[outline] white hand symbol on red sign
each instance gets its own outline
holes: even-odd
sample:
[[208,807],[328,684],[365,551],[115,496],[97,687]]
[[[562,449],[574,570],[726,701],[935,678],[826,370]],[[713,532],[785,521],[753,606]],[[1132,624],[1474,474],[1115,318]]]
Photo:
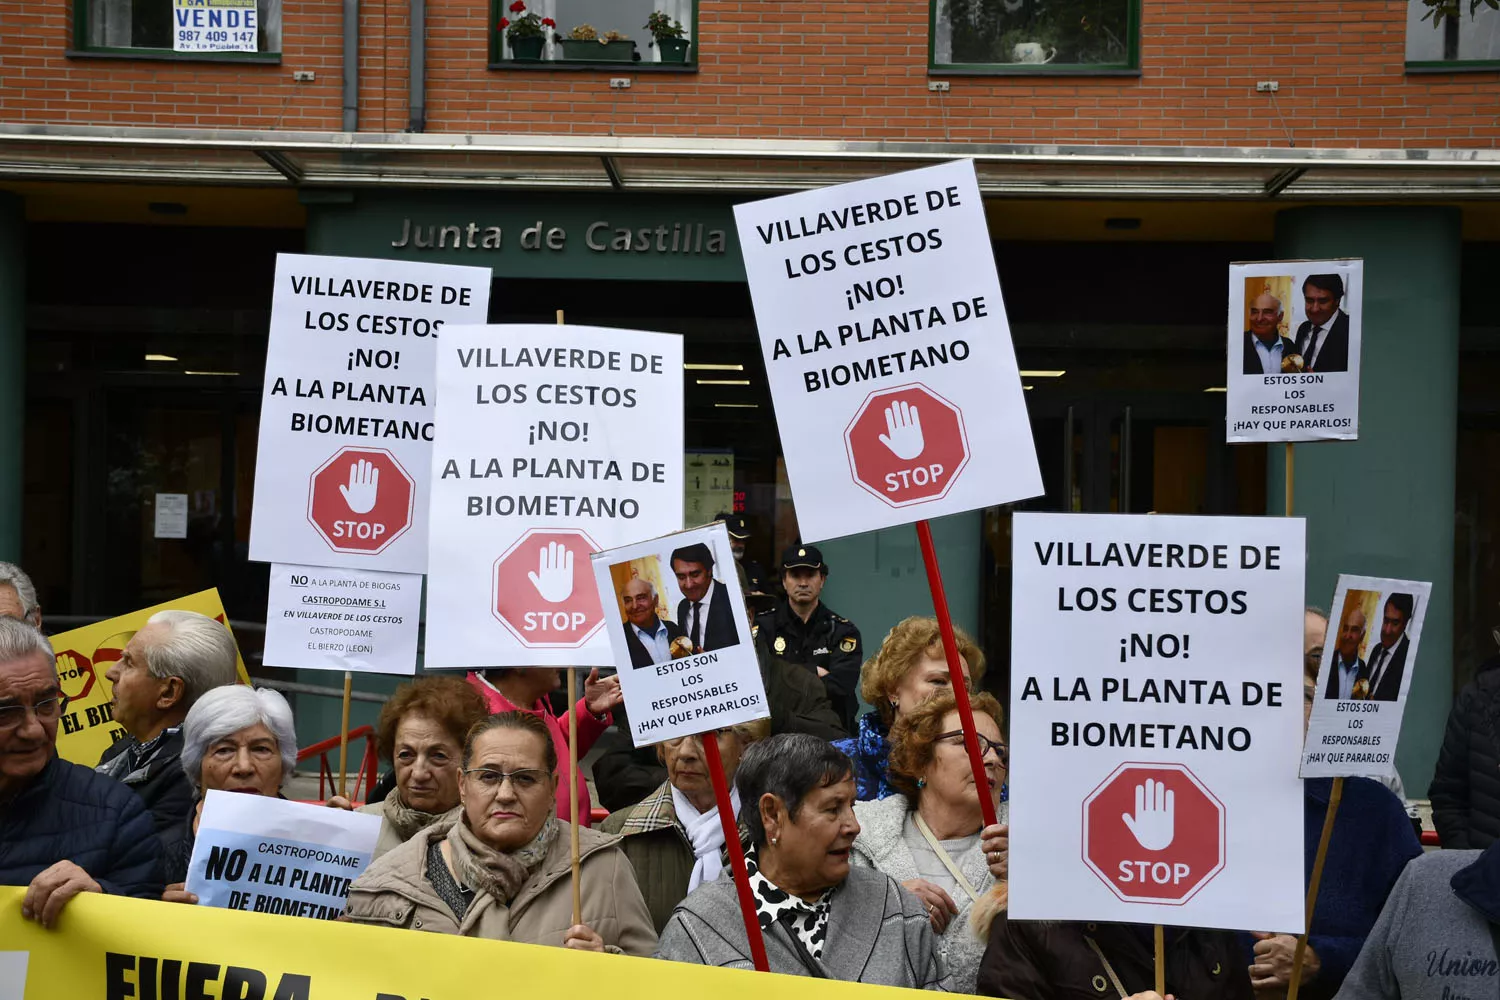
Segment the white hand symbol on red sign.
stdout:
[[920,455],[925,447],[918,409],[904,401],[898,400],[885,408],[886,434],[879,435],[879,440],[900,460],[911,460]]
[[1121,817],[1142,848],[1152,851],[1162,851],[1172,844],[1175,832],[1175,792],[1167,788],[1165,783],[1148,778],[1144,784],[1135,786],[1135,814],[1124,813]]
[[367,460],[360,459],[349,466],[349,481],[347,486],[340,485],[339,490],[350,510],[356,514],[366,514],[376,506],[380,470]]
[[538,571],[528,572],[528,577],[544,600],[554,604],[563,602],[571,596],[573,589],[574,555],[566,545],[553,541],[540,551]]

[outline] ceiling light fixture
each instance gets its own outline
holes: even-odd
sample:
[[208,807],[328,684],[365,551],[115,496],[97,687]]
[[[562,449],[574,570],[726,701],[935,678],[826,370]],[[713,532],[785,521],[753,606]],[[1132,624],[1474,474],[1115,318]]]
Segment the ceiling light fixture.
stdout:
[[750,380],[746,379],[741,380],[733,379],[695,379],[697,385],[747,386],[751,384]]
[[758,403],[732,403],[718,402],[713,405],[717,408],[758,408]]
[[239,376],[241,373],[237,371],[221,371],[199,370],[185,370],[182,374],[194,376]]
[[744,364],[697,363],[684,363],[684,369],[692,371],[744,371]]
[[1227,387],[1221,386],[1213,386],[1202,390],[1206,393],[1223,393],[1227,392]]
[[1066,375],[1066,370],[1020,370],[1019,375],[1024,378],[1058,378]]
[[171,355],[160,354],[151,354],[149,353],[144,356],[144,360],[150,362],[175,362],[179,359]]

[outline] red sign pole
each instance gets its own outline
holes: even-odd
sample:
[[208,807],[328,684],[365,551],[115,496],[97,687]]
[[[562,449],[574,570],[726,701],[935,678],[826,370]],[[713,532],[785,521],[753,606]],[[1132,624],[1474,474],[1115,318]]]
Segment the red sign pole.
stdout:
[[[768,972],[769,968],[761,930],[748,881],[748,872],[720,753],[717,744],[717,730],[701,735],[705,757],[713,787],[730,860],[734,880],[754,966],[758,971]],[[742,803],[742,808],[758,808],[758,803]]]
[[979,795],[981,811],[985,826],[995,825],[997,821],[994,805],[988,792],[989,784],[979,745],[971,706],[959,656],[954,630],[928,521],[923,519],[916,522],[916,528],[925,566],[934,607],[942,638],[953,690],[964,733],[965,744]]

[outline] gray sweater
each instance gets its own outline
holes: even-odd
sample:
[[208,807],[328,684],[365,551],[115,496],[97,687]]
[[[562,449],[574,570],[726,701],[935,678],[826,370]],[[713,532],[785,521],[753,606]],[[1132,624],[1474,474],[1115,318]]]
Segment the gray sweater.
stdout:
[[[934,989],[943,975],[929,920],[921,903],[885,875],[871,868],[854,867],[832,897],[828,931],[820,962],[828,979],[920,989]],[[747,969],[753,968],[734,883],[727,872],[714,882],[703,884],[679,904],[662,931],[655,957],[696,964]],[[779,922],[763,933],[770,972],[809,976],[799,959],[785,928]]]
[[1455,873],[1478,860],[1482,852],[1474,850],[1446,850],[1421,855],[1410,862],[1400,877],[1335,1000],[1474,1000],[1494,998],[1500,985],[1500,969],[1487,918],[1457,896],[1449,883]]

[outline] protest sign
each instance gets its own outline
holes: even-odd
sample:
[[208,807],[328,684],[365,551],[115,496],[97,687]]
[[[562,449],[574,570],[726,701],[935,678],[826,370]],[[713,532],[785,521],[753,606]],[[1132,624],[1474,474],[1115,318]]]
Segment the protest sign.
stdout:
[[422,590],[422,575],[274,564],[271,569],[263,662],[267,665],[356,672],[414,675],[415,671]]
[[281,254],[277,261],[256,463],[249,558],[258,561],[422,574],[426,570],[428,492],[426,484],[433,440],[434,364],[439,332],[447,324],[484,322],[492,273],[485,268]]
[[437,365],[440,416],[433,453],[426,666],[435,668],[522,665],[606,666],[612,662],[604,615],[589,567],[590,553],[680,529],[683,509],[683,390],[681,337],[668,334],[577,326],[516,325],[445,328]]
[[634,743],[638,747],[726,727],[770,715],[726,526],[722,522],[593,554],[593,572],[601,605],[606,609],[606,632],[619,674]]
[[172,0],[173,32],[173,51],[181,52],[256,52],[258,47],[259,15],[257,0]]
[[1301,743],[1301,656],[1305,531],[1303,519],[1017,513],[1014,531],[1010,789],[1015,801],[1035,804],[1011,815],[1010,913],[1016,919],[1116,921],[1297,932],[1303,929],[1303,792],[1293,764]]
[[[104,752],[125,733],[112,717],[112,685],[105,673],[118,661],[127,643],[157,611],[177,609],[197,612],[227,624],[225,612],[215,588],[49,637],[57,657],[58,674],[63,693],[69,697],[67,709],[58,726],[57,743],[59,757],[93,768]],[[241,683],[250,683],[243,661],[237,656],[237,667]]]
[[1303,778],[1352,776],[1389,777],[1396,775],[1394,757],[1431,590],[1431,583],[1347,575],[1340,575],[1331,607],[1335,615],[1330,619],[1315,687],[1301,770]]
[[1279,442],[1357,439],[1363,307],[1362,294],[1363,262],[1357,258],[1332,260],[1237,263],[1230,265],[1226,400],[1228,443]]
[[1043,492],[979,189],[971,160],[958,162],[735,206],[736,219],[767,371],[803,541],[817,541],[1017,500]]
[[186,890],[197,895],[201,906],[334,920],[344,913],[348,887],[370,863],[382,821],[380,816],[250,794],[209,791],[206,796],[189,865]]
[[[503,969],[505,992],[523,996],[555,995],[559,984],[606,984],[612,1000],[660,1000],[664,997],[696,996],[727,1000],[764,1000],[768,979],[752,971],[437,933],[394,934],[391,929],[343,922],[308,921],[86,892],[69,901],[58,929],[47,929],[21,916],[25,887],[0,887],[0,941],[5,949],[27,956],[26,994],[33,998],[99,998],[103,1000],[212,996],[242,1000],[456,1000],[477,995],[476,982]],[[782,976],[773,982],[779,1000],[917,1000],[916,991],[804,976]],[[7,982],[0,977],[0,997]]]

